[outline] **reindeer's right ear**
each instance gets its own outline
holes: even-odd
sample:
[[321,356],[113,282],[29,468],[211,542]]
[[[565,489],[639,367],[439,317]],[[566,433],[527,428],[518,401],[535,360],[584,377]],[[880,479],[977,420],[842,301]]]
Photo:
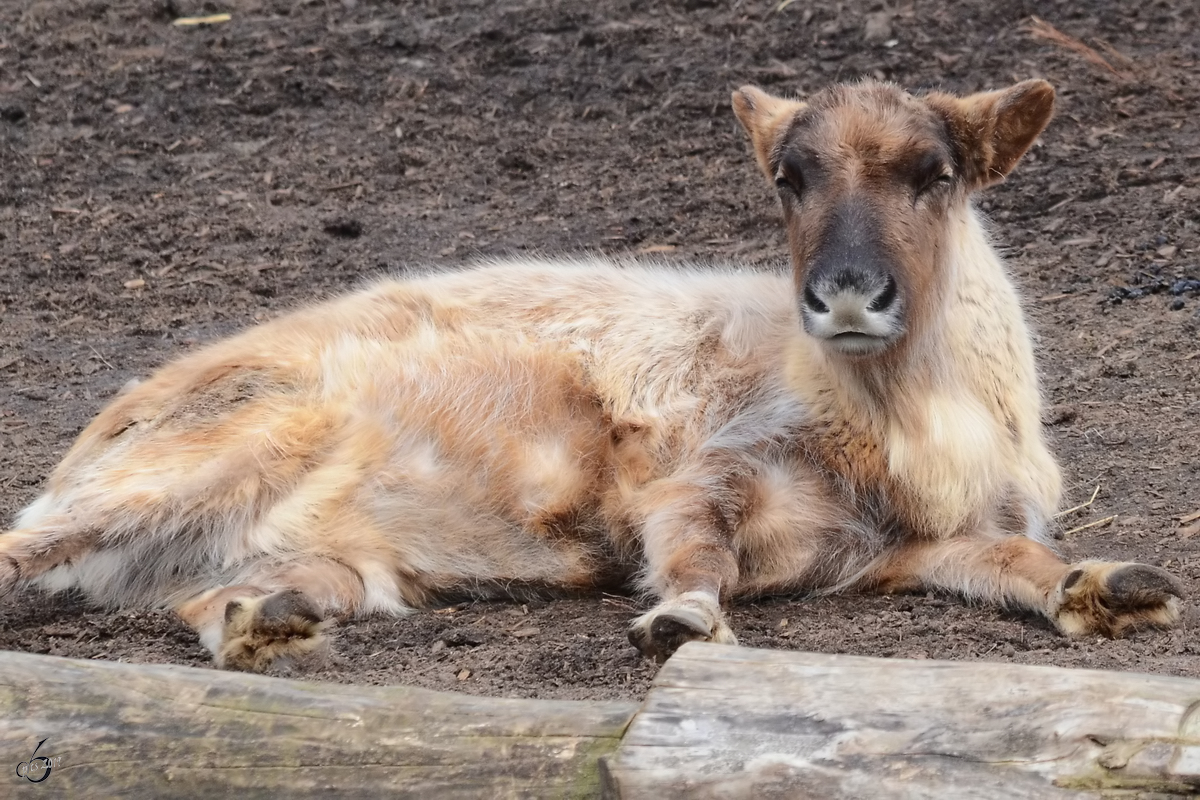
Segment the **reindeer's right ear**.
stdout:
[[788,122],[799,111],[806,107],[805,103],[774,97],[753,86],[745,86],[732,93],[732,104],[735,114],[749,136],[760,168],[770,181],[776,178],[772,172],[773,156]]

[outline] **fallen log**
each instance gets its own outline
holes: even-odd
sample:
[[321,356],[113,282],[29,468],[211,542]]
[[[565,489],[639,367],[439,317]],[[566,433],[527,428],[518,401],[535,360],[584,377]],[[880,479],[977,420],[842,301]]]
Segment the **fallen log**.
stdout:
[[663,668],[615,754],[605,758],[605,791],[610,798],[820,798],[824,800],[934,798],[994,799],[1200,797],[1200,681],[1162,676],[991,663],[891,660],[686,644]]
[[1149,675],[984,663],[889,660],[688,644],[663,667],[644,703],[504,700],[397,687],[341,686],[171,666],[122,664],[0,652],[0,751],[13,763],[0,769],[0,796],[38,792],[41,797],[395,797],[474,798],[600,797],[612,800],[695,798],[996,798],[1200,797],[1200,681]]
[[[310,683],[214,670],[69,659],[0,652],[0,754],[11,763],[0,763],[0,796],[144,798],[299,798],[340,796],[358,798],[593,798],[599,795],[598,757],[613,750],[638,705],[624,702],[572,702],[485,698],[406,687],[376,687]],[[42,761],[33,765],[37,784],[15,773],[20,762],[29,765],[36,744],[46,739],[36,755],[52,759],[46,777]]]

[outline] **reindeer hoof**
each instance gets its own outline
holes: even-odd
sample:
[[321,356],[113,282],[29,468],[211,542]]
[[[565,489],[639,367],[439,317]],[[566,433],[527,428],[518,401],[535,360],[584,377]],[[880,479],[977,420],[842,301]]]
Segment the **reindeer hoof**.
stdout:
[[662,663],[687,641],[708,641],[724,644],[736,644],[736,638],[724,620],[718,605],[708,594],[688,593],[663,603],[635,620],[629,629],[629,641],[644,655]]
[[1185,595],[1178,579],[1160,568],[1134,563],[1083,562],[1070,571],[1062,580],[1051,606],[1051,617],[1062,631],[1070,635],[1084,635],[1097,634],[1115,638],[1135,630],[1146,628],[1167,628],[1176,625],[1180,615],[1180,599]]
[[293,661],[322,653],[328,648],[324,631],[332,624],[323,618],[307,596],[297,590],[284,590],[260,597],[234,600],[226,604],[224,638],[216,660],[219,667],[247,671],[262,671],[274,663]]

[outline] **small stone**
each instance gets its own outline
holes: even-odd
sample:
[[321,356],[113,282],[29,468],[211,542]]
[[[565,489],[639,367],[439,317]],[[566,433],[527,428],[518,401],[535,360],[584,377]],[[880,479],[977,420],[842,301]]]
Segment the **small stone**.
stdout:
[[448,646],[453,647],[474,647],[484,643],[485,639],[481,631],[465,627],[448,630],[442,637]]
[[517,172],[531,172],[536,170],[537,166],[528,158],[524,155],[519,153],[509,153],[499,157],[498,164],[502,167],[509,170]]
[[363,232],[363,226],[359,221],[347,218],[341,218],[328,221],[323,228],[325,233],[342,238],[357,238],[361,236]]
[[1138,361],[1134,358],[1111,359],[1101,366],[1100,373],[1103,377],[1125,378],[1129,378],[1136,374],[1138,370]]
[[1185,301],[1181,298],[1176,298],[1171,302],[1170,307],[1171,310],[1176,311],[1182,310],[1185,306]]
[[1078,415],[1078,408],[1071,404],[1066,403],[1050,406],[1043,414],[1043,423],[1050,425],[1054,425],[1065,424],[1074,421]]
[[866,42],[884,42],[892,38],[892,13],[887,11],[881,11],[867,16],[865,21],[863,37]]

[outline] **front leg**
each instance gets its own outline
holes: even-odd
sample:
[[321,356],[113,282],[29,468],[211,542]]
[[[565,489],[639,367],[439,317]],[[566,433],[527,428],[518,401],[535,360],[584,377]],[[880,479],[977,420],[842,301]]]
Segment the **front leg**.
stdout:
[[1176,578],[1160,568],[1138,563],[1116,563],[1096,561],[1085,561],[1073,566],[1059,583],[1049,602],[1048,613],[1062,632],[1072,635],[1098,634],[1115,638],[1142,628],[1170,628],[1177,624],[1181,615],[1182,586]]
[[1184,593],[1178,580],[1162,569],[1139,563],[1088,561],[1067,565],[1047,546],[1023,536],[980,536],[914,543],[898,550],[879,570],[864,581],[865,586],[884,591],[943,589],[971,598],[1041,613],[1066,635],[1097,635],[1117,637],[1142,628],[1169,628],[1177,624],[1181,612],[1180,603]]
[[731,513],[734,501],[722,492],[694,483],[652,487],[656,508],[646,515],[643,525],[643,543],[646,563],[641,584],[661,601],[653,608],[633,621],[629,633],[630,642],[645,655],[662,662],[685,642],[696,640],[735,645],[736,640],[724,617],[720,603],[722,593],[731,593],[738,580],[738,562],[731,545]]

